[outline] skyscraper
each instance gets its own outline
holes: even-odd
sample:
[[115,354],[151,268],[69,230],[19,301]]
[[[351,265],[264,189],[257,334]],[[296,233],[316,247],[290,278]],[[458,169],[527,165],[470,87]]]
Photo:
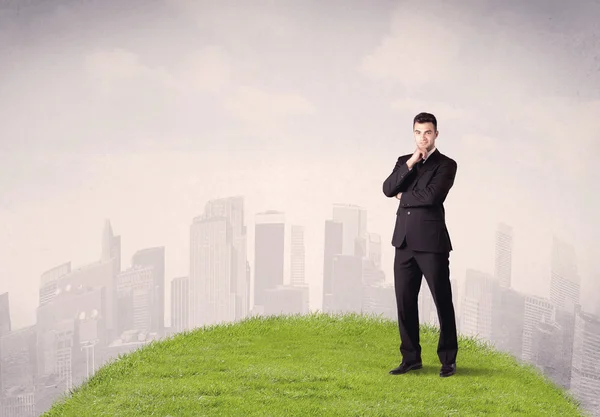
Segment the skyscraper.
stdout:
[[158,302],[155,289],[154,268],[152,265],[144,266],[137,264],[119,273],[117,280],[117,285],[118,333],[120,335],[127,331],[140,331],[146,333],[159,331],[159,323],[157,323],[156,311],[158,310]]
[[[333,205],[333,220],[342,223],[343,232],[342,233],[342,255],[348,255],[352,256],[356,255],[357,243],[360,245],[367,240],[367,213],[365,209],[357,205],[337,203]],[[366,256],[366,253],[360,253],[361,256]]]
[[39,305],[45,305],[55,298],[58,287],[59,279],[71,271],[71,262],[66,262],[50,269],[42,273],[39,292]]
[[300,286],[305,284],[305,255],[304,232],[304,227],[297,225],[291,225],[291,271],[290,284],[293,286]]
[[600,406],[600,317],[584,312],[577,305],[575,313],[575,325],[572,364],[571,384],[570,388],[574,394],[574,396],[580,400],[585,407],[591,410]]
[[254,276],[254,305],[263,307],[267,301],[267,295],[266,290],[277,288],[278,285],[283,285],[284,277],[284,250],[285,228],[285,218],[284,213],[272,210],[260,213],[257,213],[255,217],[255,249]]
[[535,360],[535,355],[533,343],[533,335],[535,327],[542,321],[547,322],[552,321],[554,306],[550,301],[545,298],[533,295],[525,295],[523,331],[522,360],[531,363]]
[[382,254],[381,239],[380,235],[375,233],[367,233],[367,256],[373,263],[376,268],[381,268],[381,258]]
[[8,334],[11,330],[11,321],[10,314],[9,299],[8,292],[4,292],[6,293],[0,294],[0,339],[3,334]]
[[551,260],[550,301],[559,309],[570,311],[574,311],[576,305],[580,304],[580,278],[577,271],[575,251],[573,246],[554,236],[552,245]]
[[171,282],[171,327],[174,332],[180,332],[189,329],[189,281],[188,277],[176,277]]
[[343,238],[343,226],[342,222],[331,220],[325,220],[324,247],[323,276],[323,290],[322,311],[329,311],[331,299],[333,292],[333,261],[335,256],[342,254]]
[[190,230],[190,274],[189,278],[190,294],[189,308],[191,328],[224,322],[229,322],[243,318],[248,314],[246,275],[246,229],[244,222],[243,197],[229,197],[207,202],[204,213],[194,218]]
[[[83,272],[82,269],[89,271],[92,269],[100,268],[100,264],[106,275],[102,277],[104,282],[94,280],[92,287],[106,285],[107,301],[107,307],[105,312],[107,319],[107,327],[115,332],[117,325],[116,283],[118,274],[121,270],[121,239],[120,235],[114,235],[110,220],[106,219],[104,225],[102,236],[102,250],[99,265],[92,265],[72,271],[69,275],[76,275],[82,272],[87,276],[89,272]],[[86,279],[81,280],[86,282]]]
[[522,358],[523,336],[523,330],[525,314],[525,296],[521,294],[512,288],[504,287],[498,287],[494,292],[492,303],[492,332],[491,341],[498,350],[510,353],[517,358]]
[[494,297],[495,290],[497,285],[494,279],[489,274],[471,269],[467,269],[466,274],[464,288],[460,328],[461,333],[470,336],[474,336],[487,341],[491,341],[492,327],[492,304]]
[[133,267],[152,267],[152,280],[153,284],[152,291],[153,307],[151,312],[152,318],[152,330],[162,334],[164,327],[165,284],[165,246],[147,248],[136,251],[132,257],[131,263]]
[[499,223],[497,227],[495,239],[495,277],[499,282],[500,286],[506,288],[510,288],[511,284],[512,264],[513,236],[513,231],[511,227],[503,223]]
[[117,273],[121,270],[121,240],[120,235],[114,235],[110,220],[106,218],[102,235],[102,241],[101,262],[106,262],[110,260],[114,260],[115,264],[115,278]]

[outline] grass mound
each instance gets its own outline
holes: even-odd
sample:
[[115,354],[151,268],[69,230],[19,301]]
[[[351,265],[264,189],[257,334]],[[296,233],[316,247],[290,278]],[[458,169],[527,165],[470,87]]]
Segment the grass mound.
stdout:
[[421,328],[423,369],[396,376],[387,373],[400,362],[397,322],[377,317],[353,314],[335,315],[315,313],[304,316],[253,317],[234,324],[210,326],[179,334],[120,357],[99,369],[94,376],[53,405],[44,417],[127,416],[195,417],[200,416],[424,416],[582,416],[575,402],[564,390],[556,387],[531,366],[522,366],[507,354],[500,353],[472,338],[460,337],[456,374],[449,378],[440,378],[436,351],[439,333],[437,329],[426,325]]

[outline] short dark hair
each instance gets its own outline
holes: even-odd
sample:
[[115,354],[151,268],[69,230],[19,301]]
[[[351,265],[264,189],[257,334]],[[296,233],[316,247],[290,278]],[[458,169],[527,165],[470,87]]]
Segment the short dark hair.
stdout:
[[413,128],[416,123],[432,123],[434,126],[434,128],[437,132],[437,121],[436,117],[432,114],[431,113],[421,112],[414,117],[413,124]]

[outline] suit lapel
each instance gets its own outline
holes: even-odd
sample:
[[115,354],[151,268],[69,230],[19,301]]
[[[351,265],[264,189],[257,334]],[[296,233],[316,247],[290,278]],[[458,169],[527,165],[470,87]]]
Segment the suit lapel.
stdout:
[[435,168],[439,163],[438,157],[440,152],[436,149],[429,157],[425,163],[420,162],[419,165],[420,165],[413,183],[413,189],[418,182],[418,181],[423,174]]

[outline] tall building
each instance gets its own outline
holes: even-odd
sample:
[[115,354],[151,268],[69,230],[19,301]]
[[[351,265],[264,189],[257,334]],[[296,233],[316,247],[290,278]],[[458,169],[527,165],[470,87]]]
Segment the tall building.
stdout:
[[3,391],[0,395],[0,412],[5,416],[35,416],[35,380],[37,364],[35,352],[37,340],[35,326],[29,326],[11,332],[0,337],[0,362],[2,370],[0,377]]
[[6,293],[0,294],[0,337],[5,334],[8,334],[11,330],[11,321],[10,314],[9,297],[8,292],[4,292]]
[[[90,275],[92,269],[101,268],[104,270],[101,285],[99,282],[89,283],[94,287],[106,286],[107,299],[106,320],[107,327],[113,332],[112,338],[115,334],[117,328],[116,317],[117,312],[116,297],[116,283],[117,277],[121,269],[121,240],[120,235],[114,235],[110,220],[106,218],[102,235],[102,248],[100,260],[96,265],[90,265],[84,268],[81,268],[77,271],[72,269],[70,276],[82,271],[84,275]],[[87,281],[87,278],[83,278],[82,281]]]
[[587,409],[592,410],[600,406],[600,317],[582,311],[580,306],[576,306],[572,365],[571,384],[570,389],[576,398],[580,400],[583,406]]
[[382,248],[381,243],[381,238],[379,234],[373,233],[367,233],[367,256],[374,264],[375,268],[380,269],[381,267]]
[[370,285],[365,285],[363,299],[363,311],[370,314],[381,315],[392,320],[397,320],[397,309],[394,285],[390,283],[380,282]]
[[150,265],[148,266],[135,265],[120,273],[117,280],[118,327],[118,335],[121,336],[123,332],[135,330],[147,333],[159,331],[159,324],[155,313],[158,308],[157,294],[154,287],[154,267]]
[[270,210],[262,213],[257,213],[255,217],[255,243],[254,282],[254,305],[262,309],[267,302],[268,295],[267,290],[275,289],[284,283],[284,252],[285,230],[285,218],[284,213],[278,211]]
[[[38,307],[35,327],[37,342],[36,372],[39,379],[43,381],[56,381],[66,391],[79,384],[86,376],[86,356],[91,353],[93,358],[94,352],[87,352],[83,349],[95,349],[95,344],[107,342],[106,322],[107,294],[106,286],[99,286],[87,285],[85,278],[91,283],[102,276],[101,271],[99,276],[95,277],[93,269],[88,271],[89,276],[72,276],[73,272],[59,281],[56,298],[50,302]],[[99,265],[110,265],[110,262]],[[111,328],[111,337],[113,333]]]
[[[574,344],[575,322],[576,311],[571,311],[555,309],[554,319],[559,329],[557,336],[556,345],[560,347],[557,354],[558,358],[557,364],[558,369],[554,379],[555,383],[567,389],[570,387],[572,372],[573,348]],[[581,307],[578,304],[577,308]]]
[[333,292],[333,261],[335,256],[342,254],[343,236],[343,226],[342,222],[331,220],[325,220],[324,247],[323,276],[323,292],[322,311],[326,312],[330,310],[331,304],[331,299]]
[[555,375],[558,371],[558,366],[557,361],[559,350],[562,346],[556,342],[560,329],[557,323],[553,321],[545,321],[544,317],[542,321],[536,324],[533,329],[532,336],[532,342],[533,362],[540,371],[550,379],[554,381]]
[[114,259],[115,265],[115,278],[117,273],[121,271],[121,240],[120,235],[114,235],[110,220],[106,218],[102,235],[102,246],[101,257],[100,262],[106,262]]
[[498,287],[494,293],[492,304],[492,335],[491,340],[497,350],[509,353],[518,358],[522,358],[523,335],[523,331],[525,312],[525,297],[521,294],[512,288],[506,287]]
[[301,286],[305,284],[305,254],[304,231],[304,227],[297,225],[291,225],[291,271],[290,284],[293,286]]
[[568,312],[564,310],[554,309],[550,320],[543,316],[541,321],[534,326],[532,337],[532,348],[533,364],[547,377],[557,385],[569,390],[570,385],[572,361],[574,326],[575,312]]
[[245,305],[248,306],[248,315],[250,311],[250,306],[252,305],[251,294],[251,274],[252,270],[250,264],[250,263],[246,258],[246,268],[245,266],[246,274],[245,276],[246,280],[246,288],[248,289],[246,292],[246,296]]
[[59,279],[70,272],[71,272],[71,262],[66,262],[50,269],[42,273],[39,292],[39,306],[46,304],[55,298],[58,285]]
[[194,218],[190,230],[190,273],[189,277],[190,295],[190,324],[192,328],[224,322],[230,322],[244,318],[248,313],[247,301],[248,297],[246,258],[246,227],[244,223],[244,197],[237,196],[208,201],[205,207],[204,213]]
[[118,274],[115,274],[115,258],[104,261],[97,261],[72,270],[67,274],[60,278],[56,292],[56,296],[51,303],[45,304],[37,308],[37,318],[38,330],[42,329],[41,323],[46,321],[45,315],[47,311],[45,307],[53,305],[47,308],[53,309],[58,302],[56,301],[61,293],[66,291],[83,289],[87,290],[94,289],[104,289],[105,295],[103,299],[104,304],[101,308],[103,319],[110,332],[109,339],[117,336],[118,317],[116,296],[117,280]]
[[366,285],[379,285],[385,283],[385,273],[379,268],[375,264],[372,259],[364,257],[362,259],[362,282]]
[[574,311],[576,305],[580,304],[580,278],[577,271],[575,251],[572,245],[565,242],[554,236],[553,240],[551,256],[551,271],[550,294],[550,301],[559,309],[570,311]]
[[[387,317],[391,317],[394,312],[389,310],[389,306],[390,286],[385,284],[385,274],[381,269],[377,267],[374,260],[369,257],[362,257],[362,264],[361,285],[359,289],[361,293],[361,312],[366,313],[384,314]],[[391,294],[395,297],[393,287]]]
[[[0,294],[0,358],[2,357],[2,345],[1,343],[3,335],[9,334],[11,331],[11,321],[10,314],[9,299],[8,292],[4,292],[6,293]],[[0,360],[0,399],[2,396],[3,391],[2,380],[2,376],[3,372],[2,365],[2,361]]]
[[352,255],[335,255],[333,261],[333,271],[332,276],[333,280],[331,302],[331,311],[335,313],[344,312],[352,312],[361,313],[363,305],[363,259]]
[[486,273],[470,269],[467,269],[465,278],[460,326],[461,333],[469,336],[473,336],[486,341],[490,341],[492,333],[492,316],[494,295],[497,289],[497,282],[493,277]]
[[[366,210],[357,205],[336,203],[333,207],[332,220],[327,220],[325,226],[325,236],[323,282],[323,311],[339,310],[343,303],[348,309],[351,304],[356,309],[356,301],[344,300],[340,294],[335,294],[334,273],[334,258],[339,257],[340,263],[337,270],[347,269],[354,265],[359,269],[351,272],[352,277],[360,276],[362,281],[362,258],[368,256],[369,246],[373,257],[377,258],[377,249],[376,242],[369,242],[369,236],[367,232],[367,214]],[[343,258],[338,256],[355,257],[358,262]],[[347,297],[352,294],[338,287]],[[341,275],[336,279],[342,279]]]
[[151,331],[161,334],[164,330],[165,302],[165,246],[147,248],[136,251],[132,257],[131,263],[133,267],[152,267],[152,291],[153,307],[151,312],[152,318],[151,317],[152,326]]
[[550,301],[545,298],[533,295],[526,295],[525,300],[524,312],[523,331],[522,360],[533,364],[535,360],[535,354],[533,342],[534,331],[537,325],[541,322],[551,322],[554,315],[554,306]]
[[495,277],[499,282],[500,286],[504,288],[511,288],[512,259],[513,243],[513,231],[511,227],[503,223],[499,223],[497,227],[495,238]]
[[[333,205],[333,220],[342,223],[342,255],[355,256],[357,251],[357,244],[359,245],[366,241],[367,237],[367,211],[358,205],[337,203]],[[367,256],[364,252],[358,255]]]
[[171,282],[171,327],[174,332],[181,332],[189,328],[189,281],[188,277],[176,277]]

